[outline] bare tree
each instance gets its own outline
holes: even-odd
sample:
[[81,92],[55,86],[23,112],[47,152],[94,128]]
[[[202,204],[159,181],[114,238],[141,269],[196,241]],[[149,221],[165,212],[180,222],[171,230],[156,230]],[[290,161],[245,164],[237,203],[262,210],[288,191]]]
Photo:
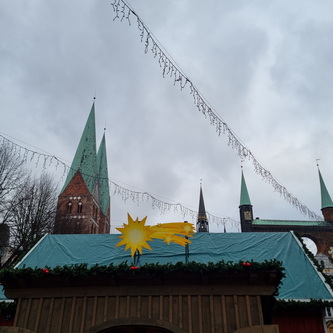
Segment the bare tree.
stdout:
[[22,159],[14,148],[12,144],[4,140],[0,144],[0,267],[4,257],[7,253],[9,242],[10,236],[9,227],[7,223],[8,215],[8,207],[10,203],[14,191],[18,189],[23,181],[24,177],[23,161]]
[[23,181],[25,173],[23,167],[23,160],[15,150],[11,144],[3,140],[0,146],[0,216],[1,218],[0,223],[5,223],[6,219],[7,205],[10,200],[12,192],[19,188]]
[[[34,178],[24,169],[25,157],[9,142],[2,140],[0,143],[0,268],[2,259],[7,256],[6,265],[10,265],[15,258],[21,253],[30,249],[40,237],[46,233],[52,232],[54,221],[56,208],[57,188],[51,176],[43,172],[39,178]],[[12,256],[8,258],[8,253],[12,253]],[[10,247],[11,251],[7,252]]]
[[4,260],[3,259],[7,251],[7,250],[9,243],[9,239],[10,233],[8,225],[4,223],[1,223],[0,226],[0,268],[1,266],[1,265]]
[[57,188],[51,176],[43,172],[39,179],[37,179],[27,175],[24,182],[19,188],[15,190],[8,209],[7,218],[11,234],[11,243],[14,248],[20,251],[25,251],[31,248],[36,242],[40,238],[45,234],[52,232],[55,216],[56,208]]

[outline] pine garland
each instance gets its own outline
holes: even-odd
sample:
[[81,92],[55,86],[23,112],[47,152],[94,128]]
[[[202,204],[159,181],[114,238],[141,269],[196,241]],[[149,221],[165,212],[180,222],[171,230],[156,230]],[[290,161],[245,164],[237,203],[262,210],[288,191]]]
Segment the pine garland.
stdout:
[[114,278],[126,275],[160,277],[166,276],[171,273],[194,273],[198,274],[221,273],[227,273],[258,272],[262,272],[274,270],[277,274],[277,288],[281,281],[285,276],[284,269],[281,262],[274,259],[260,263],[252,261],[247,262],[241,261],[237,263],[221,261],[214,263],[198,263],[193,261],[188,263],[179,262],[175,264],[161,264],[157,263],[151,264],[145,264],[139,267],[134,266],[124,262],[119,265],[109,264],[111,265],[94,265],[90,267],[86,264],[77,264],[73,265],[57,266],[53,268],[48,267],[42,268],[34,268],[26,267],[18,269],[11,268],[7,268],[0,271],[0,282],[5,286],[9,285],[16,280],[21,280],[25,281],[49,277],[55,277],[77,279],[93,278],[99,276],[104,276],[108,278]]
[[287,310],[307,311],[311,311],[316,309],[321,310],[325,308],[326,307],[333,307],[333,301],[318,300],[314,299],[310,299],[309,301],[287,300],[276,300],[275,307],[275,311],[278,310],[284,310],[289,311]]

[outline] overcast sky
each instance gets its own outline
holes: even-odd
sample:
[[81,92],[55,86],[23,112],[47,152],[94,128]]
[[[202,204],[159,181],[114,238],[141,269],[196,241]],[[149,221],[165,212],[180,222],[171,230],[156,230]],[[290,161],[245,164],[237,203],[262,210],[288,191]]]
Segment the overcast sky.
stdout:
[[[170,78],[163,78],[157,59],[150,53],[145,54],[136,22],[114,20],[115,15],[109,1],[47,0],[1,0],[0,5],[0,97],[1,111],[0,134],[29,149],[54,155],[70,166],[95,95],[97,135],[98,145],[102,137],[105,125],[110,180],[130,190],[149,193],[166,202],[179,203],[192,210],[198,210],[200,182],[202,178],[206,210],[215,216],[232,219],[226,225],[227,231],[238,231],[239,211],[241,160],[224,135],[219,137],[210,123],[196,108],[188,90],[180,91]],[[320,191],[316,159],[320,159],[320,169],[329,191],[333,196],[333,155],[331,149],[333,138],[333,61],[333,4],[332,0],[312,1],[262,1],[130,0],[130,5],[177,64],[231,129],[267,170],[301,202],[321,217]],[[309,219],[286,201],[254,171],[251,161],[244,161],[243,168],[255,216],[265,219]],[[138,204],[125,203],[111,186],[111,224],[118,226],[127,221],[127,211],[134,218],[148,216],[147,224],[191,220],[174,211],[162,214],[148,202]],[[61,187],[64,181],[53,163],[47,167]],[[224,231],[222,226],[211,222],[211,231]]]

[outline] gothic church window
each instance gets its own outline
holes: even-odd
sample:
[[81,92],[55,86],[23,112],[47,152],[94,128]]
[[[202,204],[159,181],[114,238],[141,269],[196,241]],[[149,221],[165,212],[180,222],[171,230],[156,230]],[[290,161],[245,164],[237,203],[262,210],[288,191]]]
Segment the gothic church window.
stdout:
[[77,213],[82,213],[82,211],[83,205],[81,201],[79,203],[78,201],[77,209]]
[[70,202],[68,202],[67,207],[67,212],[69,215],[72,211],[72,203]]

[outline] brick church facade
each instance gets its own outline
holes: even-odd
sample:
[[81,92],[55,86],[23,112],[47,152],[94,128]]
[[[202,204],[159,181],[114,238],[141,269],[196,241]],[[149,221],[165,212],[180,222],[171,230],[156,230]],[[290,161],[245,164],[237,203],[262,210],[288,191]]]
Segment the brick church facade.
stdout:
[[96,151],[95,112],[95,105],[93,104],[69,172],[64,185],[58,198],[57,210],[54,228],[54,234],[99,234],[110,233],[110,202],[108,176],[105,137],[104,133],[101,143],[97,152]]

